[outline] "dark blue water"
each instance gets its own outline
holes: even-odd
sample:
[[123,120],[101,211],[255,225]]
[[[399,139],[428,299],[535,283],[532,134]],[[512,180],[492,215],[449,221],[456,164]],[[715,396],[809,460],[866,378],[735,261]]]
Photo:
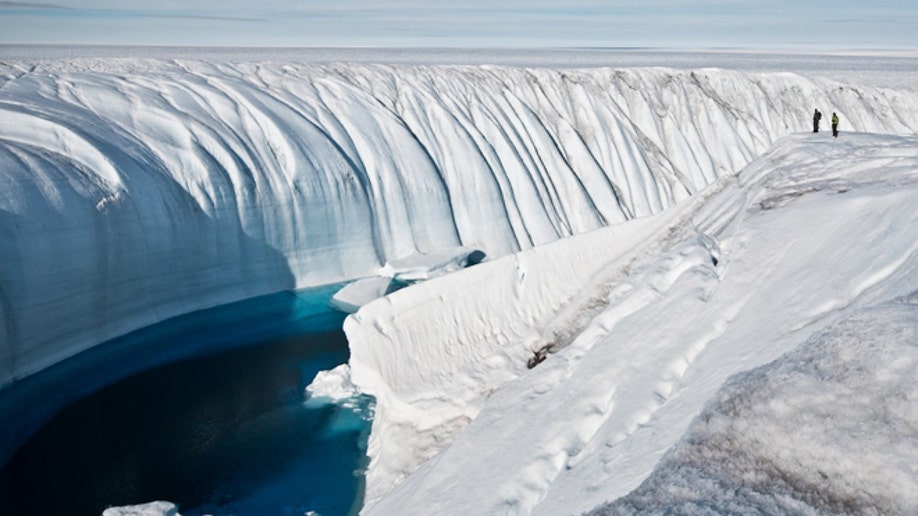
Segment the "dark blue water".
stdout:
[[318,372],[346,362],[349,353],[341,327],[343,316],[326,308],[326,300],[337,287],[261,297],[172,319],[110,342],[0,391],[0,458],[5,464],[0,472],[0,515],[98,515],[108,506],[167,500],[177,503],[183,515],[212,514],[262,515],[316,512],[323,515],[353,514],[362,504],[362,477],[372,400],[362,398],[356,407],[304,405],[303,390]]

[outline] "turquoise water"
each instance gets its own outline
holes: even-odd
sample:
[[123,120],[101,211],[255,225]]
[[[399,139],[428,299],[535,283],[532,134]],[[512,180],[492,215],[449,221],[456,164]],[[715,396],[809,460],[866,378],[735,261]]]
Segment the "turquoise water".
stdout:
[[303,405],[303,390],[318,372],[346,362],[349,353],[341,327],[343,315],[328,309],[326,303],[337,287],[275,294],[178,317],[119,338],[0,391],[0,415],[5,423],[0,431],[0,514],[99,514],[108,506],[167,500],[177,503],[183,516],[211,513],[244,515],[299,514],[312,511],[325,515],[354,513],[362,501],[362,471],[367,461],[365,450],[372,409],[370,399],[359,399],[355,407]]

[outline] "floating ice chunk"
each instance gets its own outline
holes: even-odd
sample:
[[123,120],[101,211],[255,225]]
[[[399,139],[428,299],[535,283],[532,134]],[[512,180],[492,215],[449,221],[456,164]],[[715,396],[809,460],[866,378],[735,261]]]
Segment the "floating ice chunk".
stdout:
[[366,440],[370,431],[369,421],[373,418],[375,407],[373,399],[359,391],[350,379],[350,367],[346,364],[342,364],[331,370],[319,372],[311,384],[306,387],[304,394],[306,407],[318,409],[333,406],[335,410],[322,432],[323,436],[330,438],[342,433],[357,432],[363,434],[362,442]]
[[330,304],[333,308],[349,314],[354,313],[363,305],[373,300],[385,295],[391,291],[392,281],[392,277],[376,276],[358,280],[348,284],[332,296]]
[[106,509],[101,516],[181,516],[178,512],[177,506],[171,502],[161,501],[156,501],[149,503],[131,506],[113,507]]
[[361,394],[351,381],[350,376],[350,368],[346,363],[327,371],[320,371],[311,383],[305,388],[305,396],[308,404],[323,404],[329,402],[335,403],[354,398]]

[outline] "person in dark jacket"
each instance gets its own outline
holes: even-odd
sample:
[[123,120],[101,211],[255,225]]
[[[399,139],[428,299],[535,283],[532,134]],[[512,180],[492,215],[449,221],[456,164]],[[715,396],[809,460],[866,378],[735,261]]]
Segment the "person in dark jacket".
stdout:
[[821,112],[816,108],[813,117],[813,131],[814,133],[818,133],[819,129],[819,124],[822,116]]
[[838,135],[838,130],[839,118],[836,113],[833,112],[833,113],[831,121],[832,127],[833,137],[837,137]]

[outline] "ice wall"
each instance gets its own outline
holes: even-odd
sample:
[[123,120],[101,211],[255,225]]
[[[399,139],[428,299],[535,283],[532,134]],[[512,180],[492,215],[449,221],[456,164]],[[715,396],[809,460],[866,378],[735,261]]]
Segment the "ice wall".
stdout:
[[918,114],[916,94],[816,82],[791,75],[761,76],[714,70],[697,71],[592,69],[567,71],[489,67],[394,67],[370,65],[234,64],[190,61],[91,60],[0,63],[0,386],[116,335],[180,313],[277,290],[365,276],[390,259],[469,244],[494,257],[663,209],[723,175],[736,171],[782,135],[807,129],[813,106],[841,113],[844,130],[913,133]]

